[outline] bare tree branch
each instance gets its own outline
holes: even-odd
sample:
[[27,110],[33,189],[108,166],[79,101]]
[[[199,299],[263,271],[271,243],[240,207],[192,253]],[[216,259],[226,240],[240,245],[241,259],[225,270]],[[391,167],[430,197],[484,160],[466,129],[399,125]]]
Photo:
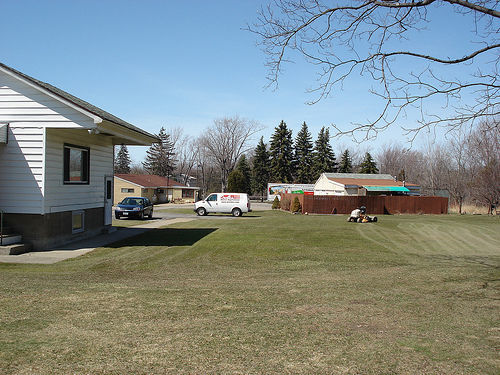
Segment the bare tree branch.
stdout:
[[[498,2],[494,0],[465,1],[461,0],[366,0],[362,1],[342,0],[331,2],[316,0],[275,0],[272,4],[259,12],[258,21],[247,29],[257,34],[267,59],[269,86],[277,88],[284,64],[302,55],[318,72],[317,85],[307,91],[315,96],[308,104],[315,104],[340,90],[355,73],[368,78],[375,84],[370,90],[381,102],[379,113],[370,120],[352,123],[349,129],[334,125],[338,135],[347,134],[358,140],[370,139],[397,122],[410,111],[418,111],[421,117],[416,125],[404,127],[412,140],[422,129],[445,125],[455,128],[482,118],[493,119],[500,110],[500,86],[498,82],[498,66],[500,62],[499,17]],[[462,52],[461,56],[449,57],[438,56],[415,49],[397,48],[404,40],[405,46],[412,46],[411,38],[429,23],[428,13],[436,11],[439,5],[474,19],[475,29],[471,35],[478,48]],[[443,111],[427,113],[426,107],[434,105],[438,101],[442,103]],[[460,80],[455,78],[456,71],[447,67],[458,66],[468,73],[460,75]],[[446,55],[446,45],[440,50]]]

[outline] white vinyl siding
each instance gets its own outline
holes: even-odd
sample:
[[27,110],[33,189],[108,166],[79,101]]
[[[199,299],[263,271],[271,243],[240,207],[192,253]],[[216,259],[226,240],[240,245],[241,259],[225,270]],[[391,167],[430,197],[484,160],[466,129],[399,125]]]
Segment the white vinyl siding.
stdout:
[[314,189],[314,195],[348,195],[348,193],[342,184],[336,183],[330,180],[323,174],[318,178],[315,184]]
[[[50,127],[50,132],[72,134],[65,142],[78,144],[82,137],[76,134],[82,134],[90,137],[86,129],[95,127],[93,119],[22,81],[0,70],[0,123],[9,123],[8,144],[0,144],[0,209],[8,213],[44,214],[55,204],[54,200],[59,205],[63,204],[73,205],[73,201],[68,199],[67,194],[56,198],[52,191],[49,196],[52,201],[44,202],[47,190],[47,181],[54,183],[55,176],[49,175],[45,177],[46,133]],[[98,165],[108,164],[106,171],[112,174],[112,151],[111,141],[100,141],[106,143],[106,147],[96,145],[96,151],[94,156],[97,167],[93,173],[101,174],[104,169]],[[81,198],[90,190],[87,185],[80,191],[75,191],[75,201],[83,206],[75,209],[85,208],[90,205],[96,208],[98,199],[97,186],[92,186],[92,197],[88,199]],[[101,207],[103,203],[103,179],[96,174],[94,184],[100,183]],[[57,176],[62,180],[62,166]],[[62,150],[59,156],[62,163]],[[94,138],[107,138],[102,136]],[[62,193],[58,190],[56,194]],[[67,128],[72,130],[60,129]]]
[[34,123],[44,127],[72,127],[79,128],[83,127],[90,128],[94,126],[92,119],[48,95],[1,71],[0,72],[0,122],[5,122],[13,124],[21,122],[24,123]]
[[41,213],[43,198],[43,176],[44,130],[41,126],[36,127],[31,124],[10,124],[8,137],[9,138],[8,144],[0,145],[0,208],[8,213],[24,213],[37,214]]
[[[100,207],[104,207],[104,176],[113,176],[113,146],[110,137],[99,135],[91,135],[85,130],[53,129],[47,129],[45,175],[45,204],[44,211],[48,213]],[[63,149],[65,143],[90,148],[90,181],[88,185],[72,185],[64,184],[63,165]]]

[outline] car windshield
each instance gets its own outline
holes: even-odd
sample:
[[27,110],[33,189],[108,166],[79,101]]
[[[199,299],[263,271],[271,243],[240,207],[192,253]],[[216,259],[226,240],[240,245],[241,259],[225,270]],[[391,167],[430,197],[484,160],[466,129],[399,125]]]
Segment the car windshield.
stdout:
[[126,205],[143,205],[143,199],[131,198],[125,198],[121,203],[121,204]]

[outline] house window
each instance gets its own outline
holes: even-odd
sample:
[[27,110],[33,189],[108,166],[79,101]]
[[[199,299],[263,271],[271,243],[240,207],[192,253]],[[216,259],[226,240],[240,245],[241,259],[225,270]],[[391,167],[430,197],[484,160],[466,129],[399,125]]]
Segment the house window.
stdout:
[[79,210],[81,211],[73,211],[72,214],[72,233],[76,233],[83,232],[84,230],[84,211]]
[[165,190],[164,192],[164,189],[162,189],[158,188],[157,191],[158,194],[164,194]]
[[134,188],[121,188],[121,193],[134,193]]
[[89,184],[90,150],[86,147],[77,146],[66,144],[64,146],[64,162],[63,166],[64,172],[64,184]]
[[182,198],[194,198],[194,190],[183,189],[182,192]]

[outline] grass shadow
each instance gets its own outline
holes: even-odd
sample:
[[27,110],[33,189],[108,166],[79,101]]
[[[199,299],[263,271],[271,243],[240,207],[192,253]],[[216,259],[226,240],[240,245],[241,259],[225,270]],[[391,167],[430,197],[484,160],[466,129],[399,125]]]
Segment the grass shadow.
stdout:
[[219,228],[157,228],[138,235],[112,243],[106,246],[110,248],[119,248],[125,246],[140,246],[144,247],[151,246],[191,246],[211,233],[217,230]]

